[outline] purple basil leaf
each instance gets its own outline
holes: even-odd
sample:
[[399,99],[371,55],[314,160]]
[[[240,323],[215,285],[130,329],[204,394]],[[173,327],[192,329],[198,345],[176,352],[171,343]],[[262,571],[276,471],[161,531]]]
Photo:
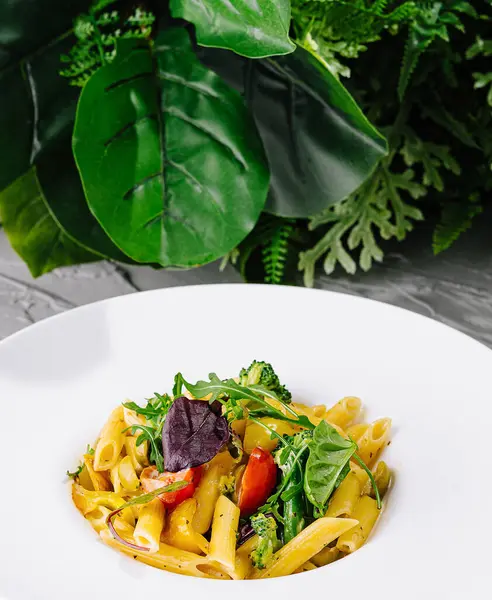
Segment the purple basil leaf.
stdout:
[[227,419],[215,412],[207,401],[191,400],[185,397],[175,399],[169,410],[162,431],[162,442],[165,470],[175,472],[188,468],[199,466],[211,460],[229,440],[230,432]]

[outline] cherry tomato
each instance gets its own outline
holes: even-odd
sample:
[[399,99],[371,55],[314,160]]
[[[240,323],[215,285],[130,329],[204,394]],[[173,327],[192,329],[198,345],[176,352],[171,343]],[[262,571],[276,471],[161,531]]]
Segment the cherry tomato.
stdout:
[[264,504],[275,486],[277,475],[277,468],[271,453],[258,447],[252,451],[250,456],[240,484],[238,495],[238,505],[243,516],[253,514],[258,507]]
[[161,487],[165,487],[177,481],[186,481],[189,483],[186,487],[174,492],[166,492],[158,496],[159,500],[170,510],[174,509],[180,503],[193,496],[195,490],[200,480],[203,468],[199,467],[186,469],[175,473],[169,472],[159,473],[155,466],[150,466],[143,470],[140,478],[143,490],[147,493],[155,490]]

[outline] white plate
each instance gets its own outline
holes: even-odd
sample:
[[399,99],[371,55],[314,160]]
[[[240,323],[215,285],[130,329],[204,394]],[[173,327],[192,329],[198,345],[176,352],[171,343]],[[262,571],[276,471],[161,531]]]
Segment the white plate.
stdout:
[[[1,435],[0,440],[0,597],[9,600],[129,600],[153,598],[267,599],[298,600],[306,595],[351,600],[479,599],[490,598],[492,545],[490,441],[492,353],[486,347],[441,324],[390,306],[345,295],[283,287],[226,285],[178,288],[137,294],[89,305],[39,323],[0,344]],[[370,417],[392,416],[394,425],[393,442],[386,455],[397,476],[379,525],[367,545],[351,556],[329,566],[300,575],[267,581],[219,582],[174,575],[145,566],[105,547],[71,503],[65,470],[75,467],[86,444],[93,440],[111,409],[127,397],[139,402],[156,391],[170,390],[175,372],[182,371],[191,382],[215,370],[222,377],[233,376],[254,358],[270,361],[298,400],[316,403],[332,403],[346,394],[361,396]]]

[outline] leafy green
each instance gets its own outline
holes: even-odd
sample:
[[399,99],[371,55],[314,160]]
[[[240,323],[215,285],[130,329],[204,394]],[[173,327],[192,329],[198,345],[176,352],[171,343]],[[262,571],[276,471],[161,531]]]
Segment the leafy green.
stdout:
[[472,196],[469,203],[461,202],[450,202],[443,207],[440,220],[433,233],[433,252],[437,254],[449,248],[458,238],[462,233],[471,227],[473,219],[483,211],[478,198]]
[[0,193],[0,220],[11,244],[14,249],[26,263],[32,275],[36,277],[49,272],[58,267],[99,260],[100,257],[83,248],[63,231],[51,213],[45,197],[38,180],[35,169],[28,171]]
[[[424,218],[421,210],[407,202],[407,196],[416,201],[426,196],[432,188],[440,192],[444,191],[444,177],[446,172],[459,175],[461,170],[449,147],[422,140],[409,125],[400,125],[397,119],[389,137],[392,146],[389,156],[383,159],[373,173],[356,192],[338,204],[330,207],[312,219],[309,226],[313,231],[326,224],[330,227],[311,249],[301,252],[299,256],[299,269],[304,272],[304,281],[307,286],[313,286],[317,261],[324,257],[323,267],[327,274],[331,274],[339,263],[346,272],[353,274],[357,269],[357,264],[350,252],[361,247],[358,263],[364,272],[371,268],[373,261],[381,262],[384,256],[377,237],[387,240],[393,237],[401,241],[413,228],[413,222]],[[406,107],[399,114],[406,117]],[[401,170],[402,161],[406,169]],[[393,165],[399,165],[398,171]]]
[[156,16],[137,7],[133,13],[125,19],[121,18],[119,11],[114,8],[117,0],[97,0],[90,8],[87,14],[79,15],[74,23],[74,33],[78,41],[70,51],[70,52],[61,56],[61,61],[69,64],[60,71],[60,75],[70,78],[70,84],[76,86],[83,87],[90,77],[100,67],[111,62],[116,55],[116,39],[120,37],[129,38],[149,38]]
[[[244,408],[238,401],[247,400],[252,402],[254,408],[249,407],[248,412],[249,416],[257,418],[268,416],[289,422],[308,429],[314,429],[313,425],[305,415],[299,415],[279,398],[274,392],[260,385],[241,386],[232,379],[222,381],[215,373],[209,373],[209,381],[199,381],[194,385],[183,379],[184,385],[196,398],[205,398],[210,394],[210,403],[218,400],[225,406],[225,413],[230,420],[245,418]],[[287,414],[268,403],[264,398],[265,396],[281,403]]]
[[290,218],[306,218],[341,200],[360,186],[387,151],[386,141],[368,120],[350,94],[317,57],[299,46],[294,53],[285,56],[261,60],[249,60],[216,50],[201,51],[204,61],[243,94],[253,115],[265,147],[271,173],[271,184],[266,209],[269,213]]
[[307,450],[312,438],[311,432],[300,432],[290,439],[291,445],[282,447],[275,455],[276,461],[282,472],[280,487],[281,491],[280,498],[283,503],[282,511],[283,517],[283,540],[286,544],[302,531],[306,523],[306,502],[303,483],[305,466],[307,457]]
[[21,0],[11,0],[7,2],[0,2],[0,90],[0,191],[26,172],[37,160],[40,154],[47,149],[51,140],[58,135],[76,98],[76,91],[68,87],[63,79],[58,76],[59,54],[68,50],[72,42],[70,38],[72,19],[87,6],[87,0],[74,0],[68,4],[65,0],[37,0],[28,6]]
[[263,248],[263,263],[265,271],[265,283],[280,284],[284,278],[286,262],[288,251],[288,242],[293,230],[292,220],[286,219]]
[[[68,469],[66,472],[67,476],[72,479],[76,479],[81,473],[85,466],[83,462],[81,462],[78,467],[74,472],[70,472]],[[95,451],[88,443],[85,454],[92,455],[90,456],[94,455]]]
[[195,25],[197,40],[200,45],[231,50],[241,55],[253,58],[261,58],[274,55],[282,55],[295,51],[295,46],[289,38],[290,12],[290,0],[257,0],[253,2],[246,0],[236,0],[232,3],[219,0],[204,0],[196,2],[191,2],[187,0],[171,0],[170,5],[172,16],[187,20]]
[[[273,433],[278,437],[282,444],[280,448],[275,454],[275,461],[282,471],[282,477],[280,483],[274,493],[269,497],[264,505],[260,507],[257,512],[265,514],[272,513],[278,521],[285,525],[284,517],[279,513],[283,512],[283,502],[287,503],[296,495],[303,491],[298,486],[298,480],[291,486],[291,481],[303,467],[309,443],[312,438],[313,430],[304,430],[290,437],[286,436],[282,437],[272,430],[261,421],[255,421],[261,426]],[[302,514],[299,520],[294,524],[286,525],[292,530],[297,528],[297,524],[301,522]],[[288,514],[292,517],[291,511],[287,510]]]
[[[467,59],[472,59],[481,56],[488,57],[492,57],[492,40],[485,40],[478,35],[473,45],[471,45],[467,51],[466,56]],[[475,81],[474,86],[475,89],[488,89],[487,98],[488,105],[492,108],[492,71],[486,73],[476,72],[472,74]]]
[[345,60],[357,58],[360,53],[367,50],[367,44],[377,41],[385,31],[395,31],[412,22],[418,11],[418,4],[411,0],[293,0],[292,5],[294,31],[297,43],[317,54],[335,76],[341,75],[348,78],[351,71]]
[[67,469],[66,474],[69,478],[73,479],[76,479],[81,473],[84,468],[84,464],[82,462],[73,473],[68,470]]
[[261,145],[241,98],[215,75],[200,64],[193,52],[185,29],[173,28],[159,32],[154,44],[141,40],[117,39],[117,55],[113,62],[99,69],[83,88],[79,102],[74,133],[74,151],[89,205],[102,226],[117,245],[135,260],[169,266],[191,267],[214,260],[235,246],[252,228],[264,204],[268,185],[268,175]]
[[313,248],[299,253],[299,269],[304,272],[304,282],[309,287],[313,286],[316,262],[324,256],[323,268],[327,274],[332,274],[338,262],[350,275],[357,271],[357,265],[349,252],[361,247],[358,264],[364,272],[371,268],[373,261],[381,262],[384,254],[377,241],[376,233],[386,240],[392,237],[403,239],[413,226],[411,220],[421,220],[423,216],[420,210],[406,202],[400,191],[406,191],[416,200],[425,194],[425,187],[415,180],[414,170],[408,169],[401,173],[393,173],[383,162],[368,180],[353,194],[340,203],[328,209],[312,219],[309,226],[312,230],[329,223],[329,229]]
[[[71,139],[79,90],[67,85],[67,80],[59,76],[60,55],[66,53],[75,42],[70,25],[78,12],[87,8],[88,0],[78,0],[68,3],[63,0],[39,0],[27,10],[20,8],[24,4],[16,0],[8,3],[0,3],[0,37],[3,41],[0,60],[0,154],[0,192],[33,167],[46,204],[64,236],[76,241],[88,252],[122,262],[133,262],[116,248],[100,227],[88,208],[71,149]],[[71,249],[59,253],[61,265],[84,262],[82,258],[70,261]],[[40,254],[39,262],[43,261],[43,247],[36,250]]]
[[164,461],[160,442],[160,438],[156,436],[156,430],[152,427],[144,425],[132,425],[124,430],[123,432],[130,431],[131,435],[136,435],[139,431],[140,433],[137,438],[136,443],[137,447],[147,441],[149,442],[149,459],[151,463],[155,465],[157,469],[160,473],[164,472]]
[[251,518],[251,524],[254,531],[259,536],[259,541],[257,547],[250,555],[254,566],[259,569],[265,569],[270,563],[274,553],[280,546],[280,542],[277,536],[277,523],[273,517],[259,513]]
[[164,466],[162,448],[162,429],[168,412],[173,401],[167,394],[162,395],[155,392],[155,396],[149,399],[145,407],[140,406],[134,402],[128,402],[123,404],[123,406],[145,417],[147,421],[147,425],[134,425],[128,428],[133,436],[140,432],[136,441],[137,446],[142,444],[145,440],[149,442],[149,458],[151,463],[155,464],[159,472],[164,472]]
[[445,0],[443,1],[436,1],[422,2],[420,7],[415,12],[415,18],[411,26],[400,73],[398,88],[399,98],[403,99],[409,83],[411,75],[415,69],[418,60],[422,53],[438,38],[450,42],[448,27],[454,27],[460,31],[464,31],[463,23],[457,13],[464,13],[474,17],[478,16],[475,10],[470,3],[462,0]]
[[304,478],[304,488],[307,498],[315,508],[315,516],[323,516],[326,511],[328,501],[338,482],[342,472],[346,472],[346,466],[357,450],[357,445],[351,440],[346,440],[332,427],[325,421],[321,421],[314,431],[312,440],[309,445],[309,456],[307,460]]
[[175,377],[174,382],[172,393],[173,393],[173,398],[177,398],[178,397],[182,394],[183,382],[183,378],[181,373],[177,373]]

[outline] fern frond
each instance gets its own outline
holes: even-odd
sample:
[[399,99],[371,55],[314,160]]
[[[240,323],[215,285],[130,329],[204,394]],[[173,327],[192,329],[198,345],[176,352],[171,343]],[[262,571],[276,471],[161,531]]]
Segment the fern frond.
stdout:
[[459,237],[463,233],[471,227],[473,219],[483,211],[482,207],[479,203],[477,198],[471,198],[469,205],[462,201],[449,203],[443,208],[440,221],[433,233],[433,250],[436,255],[448,249]]
[[265,270],[265,283],[279,284],[283,281],[285,272],[286,262],[288,255],[288,247],[289,239],[293,231],[293,221],[289,219],[285,219],[278,227],[272,237],[264,246],[262,252],[264,270]]
[[400,102],[403,100],[412,75],[418,63],[418,60],[422,51],[416,47],[413,32],[410,30],[405,46],[399,76],[397,91]]
[[79,16],[74,23],[74,32],[77,42],[68,53],[60,57],[61,61],[69,65],[60,71],[60,75],[69,78],[71,85],[82,87],[86,82],[99,67],[112,61],[116,54],[116,39],[120,37],[131,38],[146,38],[150,36],[155,18],[153,14],[138,8],[127,19],[122,19],[117,10],[105,10],[111,5],[115,4],[115,0],[97,0],[89,9],[87,14]]
[[[451,0],[447,2],[423,2],[418,9],[410,14],[411,23],[399,77],[398,95],[401,102],[403,98],[420,57],[429,46],[438,38],[449,42],[449,34],[448,30],[452,27],[463,32],[464,28],[461,17],[457,15],[462,13],[474,18],[478,18],[478,14],[470,3],[459,0]],[[400,9],[406,9],[404,4]]]

